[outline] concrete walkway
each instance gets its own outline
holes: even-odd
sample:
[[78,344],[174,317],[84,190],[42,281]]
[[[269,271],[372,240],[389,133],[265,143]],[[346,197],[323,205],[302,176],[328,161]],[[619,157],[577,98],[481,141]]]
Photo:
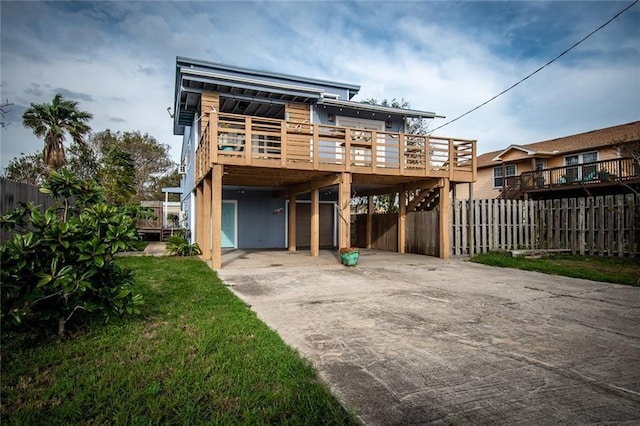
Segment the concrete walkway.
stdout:
[[277,330],[284,340],[312,361],[334,393],[368,425],[428,424],[536,424],[640,423],[640,288],[544,275],[537,273],[488,267],[458,260],[445,261],[430,257],[364,250],[357,268],[341,267],[332,252],[323,252],[319,258],[312,258],[306,253],[232,251],[224,254],[220,276],[238,296],[247,302],[269,326]]

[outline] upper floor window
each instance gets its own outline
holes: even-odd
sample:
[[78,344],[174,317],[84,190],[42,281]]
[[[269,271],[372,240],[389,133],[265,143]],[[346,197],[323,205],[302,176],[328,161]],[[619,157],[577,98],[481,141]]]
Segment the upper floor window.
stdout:
[[[511,177],[517,175],[517,170],[515,164],[509,164],[502,166],[497,166],[493,168],[493,188],[503,187],[505,177]],[[502,174],[504,169],[504,175]]]
[[581,165],[598,161],[598,155],[597,151],[577,154],[567,156],[564,158],[565,162],[565,166],[571,166],[566,168],[565,179],[572,181],[589,180],[594,179],[597,172],[596,165],[579,166]]

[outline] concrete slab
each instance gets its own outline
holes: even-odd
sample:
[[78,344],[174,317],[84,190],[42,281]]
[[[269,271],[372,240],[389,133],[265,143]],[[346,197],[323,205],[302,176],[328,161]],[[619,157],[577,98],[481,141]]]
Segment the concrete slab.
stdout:
[[350,269],[339,264],[336,256],[326,251],[317,259],[305,253],[291,254],[284,252],[226,253],[222,260],[228,264],[218,273],[236,294],[253,307],[257,315],[313,363],[334,393],[368,425],[422,424],[531,424],[640,423],[640,288],[546,275],[532,272],[487,267],[460,260],[447,261],[431,257],[362,250],[359,266]]

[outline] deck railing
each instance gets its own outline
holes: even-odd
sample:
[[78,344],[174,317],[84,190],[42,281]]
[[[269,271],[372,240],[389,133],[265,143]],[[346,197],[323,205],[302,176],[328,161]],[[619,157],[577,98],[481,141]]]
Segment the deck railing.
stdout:
[[523,191],[547,189],[577,185],[587,185],[611,182],[619,182],[632,181],[640,179],[640,168],[637,162],[630,158],[617,158],[615,159],[545,169],[529,172],[525,172],[520,175],[520,184]]
[[475,178],[475,141],[431,136],[350,128],[322,124],[298,123],[282,120],[223,113],[212,113],[200,139],[196,154],[196,180],[202,179],[215,163],[308,170],[343,171],[373,174],[396,174],[413,176],[446,177],[456,180],[469,182]]

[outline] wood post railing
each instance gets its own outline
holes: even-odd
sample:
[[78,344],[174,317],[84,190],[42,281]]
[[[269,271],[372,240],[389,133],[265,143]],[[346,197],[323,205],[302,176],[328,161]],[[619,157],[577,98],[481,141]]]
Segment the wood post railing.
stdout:
[[196,181],[200,181],[210,170],[213,163],[266,167],[353,172],[369,174],[396,174],[429,177],[446,177],[455,182],[457,172],[466,172],[464,181],[470,181],[475,163],[475,141],[424,135],[415,135],[364,129],[358,129],[321,124],[299,123],[267,118],[212,112],[202,134],[196,153]]

